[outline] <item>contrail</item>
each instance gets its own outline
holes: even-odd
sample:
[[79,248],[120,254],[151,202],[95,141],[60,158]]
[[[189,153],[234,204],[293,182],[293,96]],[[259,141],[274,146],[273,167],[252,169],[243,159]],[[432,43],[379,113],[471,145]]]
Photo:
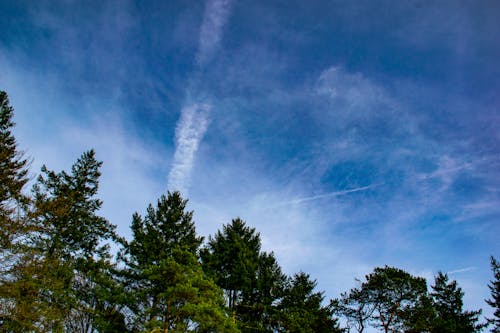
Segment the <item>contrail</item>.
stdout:
[[376,184],[344,190],[331,192],[319,195],[298,198],[282,202],[267,208],[277,207],[290,205],[299,204],[320,199],[331,197],[337,197],[346,195],[352,193],[364,191],[383,185],[381,182],[380,184]]
[[[177,190],[186,195],[189,185],[189,179],[199,145],[204,136],[210,121],[209,113],[212,107],[208,101],[201,99],[185,103],[181,110],[180,118],[176,126],[175,137],[175,152],[172,167],[168,176],[168,190]],[[223,27],[226,22],[229,15],[230,7],[230,0],[209,0],[206,5],[203,21],[200,29],[200,33],[198,49],[196,56],[197,71],[199,71],[209,63],[213,58],[221,39],[223,31]],[[200,96],[203,92],[197,90],[195,85],[188,88],[187,96]],[[195,71],[193,77],[198,76]]]
[[329,197],[334,197],[341,196],[352,193],[363,191],[365,191],[381,185],[382,184],[373,184],[375,185],[370,185],[362,187],[354,188],[346,190],[338,191],[331,192],[319,195],[307,197],[304,197],[291,200],[283,204],[299,204],[305,202],[321,199]]
[[476,267],[474,266],[470,266],[472,267],[468,267],[460,269],[449,271],[447,274],[451,275],[454,274],[466,272],[472,271],[476,269]]
[[211,106],[206,104],[195,104],[184,107],[181,111],[181,116],[177,124],[175,136],[176,142],[176,149],[174,155],[174,162],[168,177],[168,188],[171,190],[177,190],[185,194],[187,191],[189,177],[193,164],[195,155],[198,149],[199,144],[205,133],[209,123],[208,115]]
[[228,18],[230,10],[230,0],[211,0],[207,2],[203,22],[200,30],[199,47],[197,57],[197,62],[200,67],[202,67],[213,58],[216,49],[219,44],[222,34],[222,29]]

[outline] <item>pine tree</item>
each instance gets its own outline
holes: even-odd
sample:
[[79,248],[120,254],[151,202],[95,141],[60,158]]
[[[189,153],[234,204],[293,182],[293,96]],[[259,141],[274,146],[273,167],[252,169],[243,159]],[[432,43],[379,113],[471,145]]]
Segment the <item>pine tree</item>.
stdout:
[[366,276],[366,282],[362,284],[366,296],[374,308],[372,316],[375,325],[382,328],[386,333],[405,329],[407,322],[408,314],[416,309],[421,299],[427,295],[427,288],[425,279],[413,276],[403,270],[392,267],[386,266],[375,268],[373,273]]
[[183,200],[178,192],[169,193],[159,199],[156,207],[149,205],[145,218],[136,213],[133,217],[132,226],[133,239],[129,242],[123,242],[124,248],[121,255],[126,264],[125,274],[130,301],[128,305],[131,315],[134,330],[159,330],[167,332],[233,332],[237,329],[225,309],[221,290],[209,279],[205,276],[196,255],[203,238],[197,236],[191,212],[185,211],[187,200]]
[[456,281],[449,282],[446,274],[439,272],[435,278],[435,282],[432,288],[433,292],[430,293],[437,316],[433,324],[432,332],[440,333],[453,332],[461,332],[466,333],[479,332],[484,327],[478,321],[482,310],[474,311],[463,311],[463,290],[458,286]]
[[23,218],[19,213],[22,207],[26,202],[27,198],[23,193],[23,189],[28,180],[28,161],[23,158],[23,154],[18,150],[16,140],[11,131],[14,126],[13,117],[13,108],[9,103],[9,99],[6,92],[0,90],[0,244],[1,258],[2,262],[7,259],[8,253],[15,242],[17,238],[22,236],[26,231]]
[[296,274],[289,280],[285,289],[283,297],[279,305],[280,313],[280,326],[277,332],[290,333],[294,332],[315,333],[340,332],[338,325],[337,320],[333,318],[333,309],[329,306],[323,306],[322,304],[324,297],[322,292],[315,292],[316,284],[316,280],[311,280],[308,274],[301,272]]
[[236,311],[243,331],[247,330],[253,332],[275,332],[279,325],[279,316],[278,301],[282,298],[287,281],[287,277],[282,271],[273,253],[262,252],[259,256],[257,266],[256,276],[252,280],[252,287],[248,290],[244,291],[242,295],[241,303],[237,306]]
[[490,281],[488,286],[491,292],[491,299],[486,300],[487,304],[491,306],[494,309],[493,318],[488,318],[487,320],[489,325],[491,325],[491,332],[500,333],[500,263],[492,256],[490,259],[492,272],[493,272],[494,279]]
[[352,288],[349,293],[343,292],[340,298],[331,300],[331,307],[336,314],[345,318],[349,329],[354,328],[359,333],[363,333],[368,324],[372,320],[372,316],[375,310],[375,304],[371,302],[368,296],[367,290],[362,288]]
[[238,305],[242,302],[242,298],[244,294],[249,295],[255,282],[258,265],[260,249],[261,245],[260,236],[253,228],[248,227],[243,220],[237,218],[232,220],[231,224],[224,225],[222,233],[220,229],[213,238],[209,237],[208,245],[201,253],[202,262],[206,271],[213,277],[215,281],[226,293],[229,307],[234,313]]

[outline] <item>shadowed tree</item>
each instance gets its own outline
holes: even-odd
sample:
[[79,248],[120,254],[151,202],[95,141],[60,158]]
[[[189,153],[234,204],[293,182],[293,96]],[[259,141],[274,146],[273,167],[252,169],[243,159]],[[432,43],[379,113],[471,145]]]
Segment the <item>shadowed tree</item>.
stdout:
[[203,238],[196,236],[192,213],[185,211],[187,200],[183,200],[178,192],[169,193],[158,200],[156,208],[149,204],[145,218],[136,213],[133,217],[132,226],[133,239],[129,242],[123,242],[124,248],[122,255],[127,266],[125,271],[130,299],[128,306],[132,314],[134,330],[149,330],[169,332],[236,332],[236,327],[225,309],[221,290],[209,279],[205,276],[196,255]]
[[456,281],[449,282],[446,274],[439,272],[435,278],[435,282],[431,289],[433,290],[430,294],[433,300],[434,307],[437,316],[433,324],[432,332],[440,332],[445,333],[450,332],[479,332],[485,326],[478,323],[481,310],[475,311],[463,311],[463,292],[458,286]]
[[279,316],[278,301],[282,298],[287,279],[286,275],[282,273],[281,269],[275,258],[273,253],[269,254],[264,252],[259,255],[256,275],[252,282],[252,289],[243,292],[241,302],[237,307],[237,314],[242,326],[252,332],[274,332],[278,326]]
[[491,325],[491,332],[500,333],[500,263],[492,256],[490,259],[492,272],[493,272],[494,279],[490,281],[488,286],[490,290],[491,294],[491,299],[486,300],[487,304],[491,306],[494,310],[493,317],[487,319],[489,325]]
[[65,315],[64,324],[72,332],[92,332],[106,311],[114,308],[113,300],[119,288],[113,277],[108,242],[117,239],[114,226],[98,214],[103,203],[97,197],[102,162],[96,160],[94,151],[90,150],[82,155],[72,167],[70,173],[63,171],[57,173],[50,171],[44,166],[36,184],[33,189],[33,206],[32,218],[38,230],[32,236],[34,249],[49,261],[60,260],[68,277],[66,285],[62,286],[61,297],[56,299],[48,295],[47,302],[65,305],[64,311]]
[[383,329],[385,333],[400,331],[405,329],[406,319],[408,315],[418,307],[419,302],[427,293],[427,288],[425,279],[413,276],[400,269],[387,266],[382,268],[378,267],[374,269],[374,272],[366,276],[366,282],[361,285],[367,298],[372,305],[374,309],[372,316],[374,325]]
[[221,233],[220,229],[213,238],[209,237],[208,245],[201,253],[202,262],[206,271],[225,292],[228,300],[228,305],[231,311],[236,311],[236,307],[242,302],[243,294],[250,295],[252,290],[258,268],[259,256],[261,243],[260,236],[254,229],[247,226],[243,220],[237,218],[232,220],[231,224],[224,225]]
[[21,216],[23,204],[27,203],[27,198],[22,191],[27,182],[28,162],[23,158],[23,154],[18,150],[16,140],[11,131],[14,126],[13,119],[13,108],[9,103],[9,99],[6,92],[0,90],[0,250],[1,252],[0,263],[2,267],[6,267],[16,241],[26,233],[25,224],[25,219]]
[[354,328],[358,333],[362,333],[372,319],[372,315],[375,310],[374,304],[369,299],[367,291],[362,288],[352,288],[349,293],[342,293],[340,299],[333,299],[331,302],[331,306],[334,312],[338,315],[345,318],[349,329]]
[[322,292],[315,292],[316,284],[316,280],[311,280],[308,274],[301,272],[290,278],[284,291],[283,297],[279,305],[280,313],[280,326],[277,331],[290,333],[295,332],[312,333],[341,332],[338,326],[337,320],[333,318],[333,309],[329,306],[323,306],[322,304],[324,297]]

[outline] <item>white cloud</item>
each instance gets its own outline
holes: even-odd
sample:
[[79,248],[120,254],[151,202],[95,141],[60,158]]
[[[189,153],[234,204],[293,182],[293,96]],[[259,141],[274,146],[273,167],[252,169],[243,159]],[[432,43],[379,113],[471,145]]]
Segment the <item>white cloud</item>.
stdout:
[[[181,110],[181,115],[176,127],[176,147],[173,164],[168,177],[168,190],[177,190],[187,196],[189,185],[190,175],[199,145],[206,131],[210,121],[209,114],[212,107],[210,103],[198,101],[192,103],[188,103]],[[222,29],[228,17],[230,8],[230,0],[209,0],[206,5],[203,21],[201,26],[197,58],[198,66],[203,67],[213,56],[222,36]],[[188,87],[188,96],[199,96],[205,93],[202,91],[196,91],[196,88]],[[195,89],[193,92],[189,89]],[[196,75],[191,78],[196,78]]]
[[221,40],[223,27],[226,22],[229,15],[231,0],[208,0],[206,7],[204,16],[200,31],[199,42],[199,48],[197,56],[197,61],[199,66],[202,67],[210,61],[214,54]]
[[469,272],[477,269],[477,267],[473,266],[469,266],[471,267],[468,267],[457,269],[447,272],[447,274],[451,275],[456,274],[467,272]]
[[189,179],[198,147],[207,129],[209,122],[209,113],[211,108],[210,104],[201,104],[195,103],[184,107],[181,111],[181,115],[176,128],[176,148],[172,167],[168,176],[168,190],[178,190],[186,196],[189,184]]

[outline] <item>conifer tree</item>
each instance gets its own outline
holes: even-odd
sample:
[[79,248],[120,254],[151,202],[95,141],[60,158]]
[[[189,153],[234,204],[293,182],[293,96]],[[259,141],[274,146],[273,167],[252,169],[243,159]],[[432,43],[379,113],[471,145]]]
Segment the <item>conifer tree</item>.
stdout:
[[491,294],[491,298],[486,300],[487,304],[491,306],[494,310],[493,317],[487,319],[489,325],[491,325],[491,332],[500,333],[500,263],[492,256],[490,259],[492,272],[493,272],[494,279],[490,281],[488,286],[490,290]]
[[214,237],[209,237],[208,246],[201,252],[201,256],[205,270],[212,276],[217,284],[225,291],[228,301],[229,308],[234,312],[243,299],[243,295],[249,295],[255,280],[258,267],[260,248],[261,247],[260,234],[256,232],[254,228],[248,227],[244,221],[239,218],[235,218],[230,224],[223,226],[222,232],[219,230]]
[[440,333],[453,332],[462,332],[466,333],[479,332],[485,326],[478,323],[481,310],[475,311],[463,311],[463,290],[458,286],[456,281],[449,282],[447,274],[440,272],[435,278],[435,282],[430,293],[437,316],[433,324],[432,332]]
[[33,236],[34,248],[49,262],[59,260],[67,278],[61,290],[56,291],[61,294],[60,298],[55,298],[49,293],[46,302],[65,305],[63,322],[66,328],[73,332],[75,326],[91,329],[96,327],[106,312],[114,308],[113,298],[108,295],[117,295],[119,287],[112,274],[113,268],[110,258],[108,243],[116,239],[115,227],[98,214],[103,202],[96,197],[98,193],[101,162],[97,161],[93,149],[81,155],[73,165],[70,173],[50,171],[44,166],[33,189],[34,205],[32,216],[38,229]]
[[8,260],[7,256],[16,240],[16,238],[21,237],[26,232],[24,222],[20,212],[22,204],[27,202],[27,198],[23,193],[23,189],[28,180],[28,162],[23,156],[17,145],[16,140],[11,131],[15,125],[13,121],[13,108],[9,103],[9,99],[6,92],[0,90],[0,241],[1,261]]
[[160,330],[166,332],[236,332],[236,327],[225,309],[222,292],[211,280],[206,277],[196,256],[203,238],[197,236],[191,212],[186,211],[187,200],[182,199],[179,192],[169,192],[167,196],[163,196],[159,199],[156,207],[149,205],[145,218],[136,213],[133,217],[132,226],[133,239],[129,242],[123,242],[124,249],[121,255],[126,264],[125,276],[128,282],[127,286],[130,298],[129,308],[134,330]]
[[315,292],[316,280],[311,280],[308,274],[301,272],[290,278],[284,291],[283,297],[279,305],[280,313],[280,326],[277,332],[290,333],[296,332],[313,333],[341,332],[338,326],[337,320],[333,318],[333,309],[329,306],[323,306],[322,304],[324,297],[322,292]]

